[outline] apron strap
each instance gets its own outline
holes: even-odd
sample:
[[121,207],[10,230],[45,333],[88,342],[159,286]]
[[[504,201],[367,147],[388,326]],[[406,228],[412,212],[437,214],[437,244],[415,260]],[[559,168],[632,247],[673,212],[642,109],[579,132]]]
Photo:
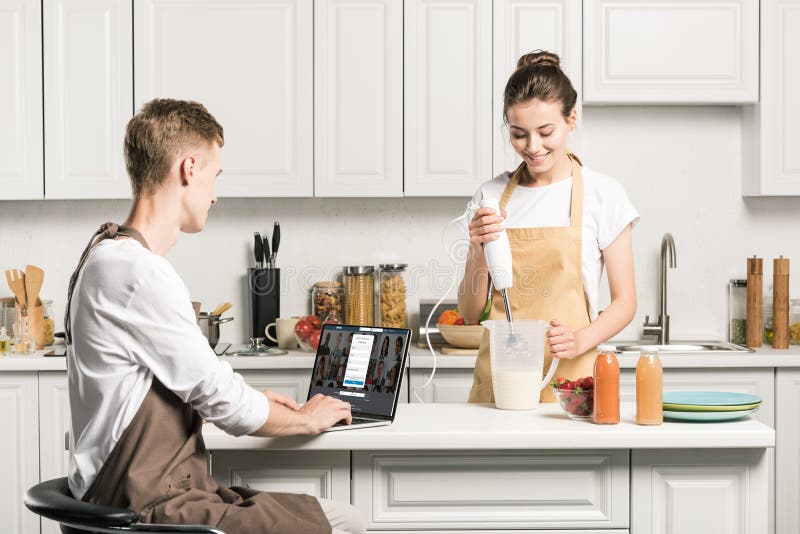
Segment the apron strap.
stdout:
[[568,156],[572,163],[572,176],[573,182],[571,195],[570,216],[570,227],[582,230],[583,208],[583,195],[584,187],[582,175],[582,166],[580,161],[577,156],[569,151]]
[[68,298],[64,321],[66,345],[71,345],[70,311],[73,292],[80,273],[92,249],[100,242],[106,239],[115,239],[118,237],[128,237],[136,240],[144,247],[149,250],[149,246],[140,232],[134,228],[129,226],[120,225],[110,222],[106,222],[95,232],[83,251],[78,264],[75,270],[71,275],[68,288]]

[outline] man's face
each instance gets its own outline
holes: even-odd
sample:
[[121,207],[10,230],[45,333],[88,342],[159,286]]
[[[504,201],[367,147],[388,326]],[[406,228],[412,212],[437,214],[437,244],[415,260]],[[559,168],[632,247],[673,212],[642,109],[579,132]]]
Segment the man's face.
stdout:
[[181,231],[187,233],[196,233],[204,229],[210,207],[218,201],[215,192],[215,182],[217,177],[222,171],[220,158],[221,154],[220,146],[215,142],[208,145],[202,145],[195,150],[193,154],[188,154],[183,161],[182,168],[187,185],[184,192],[183,213]]

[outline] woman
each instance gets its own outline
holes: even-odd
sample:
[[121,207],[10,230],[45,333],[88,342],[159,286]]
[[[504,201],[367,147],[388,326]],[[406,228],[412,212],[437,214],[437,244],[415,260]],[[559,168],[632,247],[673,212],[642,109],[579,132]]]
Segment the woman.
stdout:
[[[509,128],[510,142],[523,161],[516,170],[504,173],[481,185],[467,211],[470,246],[465,268],[465,275],[459,288],[459,308],[466,321],[476,321],[482,313],[489,295],[489,280],[483,244],[498,238],[501,224],[506,228],[513,256],[514,284],[508,291],[514,319],[547,319],[550,325],[546,337],[545,369],[549,368],[553,356],[561,359],[557,374],[571,379],[591,375],[597,346],[622,330],[633,318],[636,307],[631,231],[639,216],[618,181],[583,167],[580,160],[566,148],[568,135],[577,125],[576,101],[577,94],[559,65],[558,55],[537,51],[523,56],[506,85],[504,96],[504,119]],[[494,402],[487,332],[485,332],[476,364],[469,402]],[[600,280],[605,265],[612,301],[600,316],[597,311]],[[492,291],[490,318],[505,319],[505,313],[500,292]],[[482,198],[500,199],[501,215],[477,206]],[[545,388],[540,399],[544,402],[555,402],[551,388]]]
[[381,348],[379,354],[379,360],[384,361],[388,357],[390,343],[389,339],[389,335],[384,336]]

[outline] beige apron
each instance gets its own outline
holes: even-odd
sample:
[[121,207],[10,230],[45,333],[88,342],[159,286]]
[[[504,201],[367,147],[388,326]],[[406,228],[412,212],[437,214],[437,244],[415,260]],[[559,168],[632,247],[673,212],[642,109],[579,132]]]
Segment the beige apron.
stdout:
[[[327,534],[333,530],[317,499],[307,495],[259,492],[248,488],[228,488],[219,486],[208,473],[207,454],[202,436],[202,420],[196,411],[153,377],[151,387],[133,419],[126,428],[83,498],[85,502],[128,508],[137,513],[141,522],[152,523],[197,524],[215,527],[229,534],[268,532],[272,534],[316,533]],[[91,247],[102,239],[124,236],[136,239],[147,249],[147,244],[136,229],[106,223],[92,238],[71,280],[68,303],[71,299],[76,280]]]
[[[556,319],[576,331],[588,325],[590,321],[583,283],[581,264],[581,244],[583,209],[583,181],[580,162],[576,156],[569,154],[572,164],[572,187],[570,211],[570,225],[566,227],[510,228],[506,229],[512,251],[514,284],[508,291],[513,319]],[[488,329],[483,336],[475,366],[473,384],[468,400],[475,403],[494,403]],[[571,379],[592,375],[596,349],[592,349],[574,359],[561,359],[555,376]],[[500,209],[504,209],[525,170],[524,161],[513,174],[500,199]],[[499,291],[493,290],[489,319],[505,320],[505,313],[502,297]],[[541,394],[541,402],[556,402],[551,387],[546,387]],[[552,360],[549,344],[545,343],[544,374],[548,370]]]

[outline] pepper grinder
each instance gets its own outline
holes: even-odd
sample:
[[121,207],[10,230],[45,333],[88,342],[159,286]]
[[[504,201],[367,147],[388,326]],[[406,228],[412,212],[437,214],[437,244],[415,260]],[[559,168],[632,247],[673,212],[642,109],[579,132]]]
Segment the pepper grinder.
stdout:
[[755,256],[747,259],[747,309],[746,332],[746,346],[749,348],[760,347],[762,344],[762,298],[763,286],[762,282],[763,276],[763,260]]
[[774,327],[773,348],[780,349],[788,349],[789,307],[789,259],[781,257],[774,259],[773,284],[773,317]]

